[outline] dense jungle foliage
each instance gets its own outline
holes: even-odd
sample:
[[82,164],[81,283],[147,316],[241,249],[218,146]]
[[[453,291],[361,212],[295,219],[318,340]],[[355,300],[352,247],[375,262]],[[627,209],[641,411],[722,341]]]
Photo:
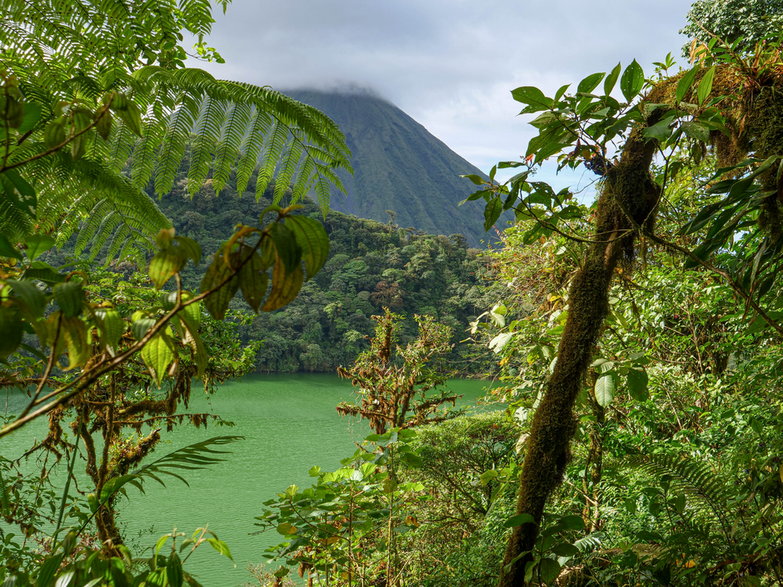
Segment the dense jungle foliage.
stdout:
[[[497,300],[501,287],[494,282],[488,254],[469,247],[462,235],[436,236],[331,211],[322,221],[330,242],[329,258],[316,277],[304,284],[296,300],[275,313],[257,314],[238,329],[244,343],[260,342],[253,369],[259,372],[333,372],[339,365],[349,365],[366,346],[374,328],[372,316],[382,314],[385,307],[405,317],[402,336],[407,341],[415,332],[414,314],[428,315],[451,328],[453,349],[448,358],[447,370],[453,374],[478,375],[494,371],[493,355],[485,345],[467,343],[469,323]],[[208,186],[190,198],[181,185],[159,201],[160,208],[173,222],[178,234],[189,236],[201,244],[205,252],[217,250],[224,238],[237,223],[250,223],[270,203],[271,191],[258,201],[246,194],[242,198],[227,188],[218,196]],[[321,220],[321,213],[314,204],[303,202],[302,214]],[[183,273],[183,281],[195,280],[198,268]],[[238,301],[233,305],[238,313],[249,308]]]
[[[470,173],[488,230],[503,213],[517,218],[492,256],[492,301],[480,287],[487,262],[458,237],[417,235],[393,226],[322,213],[350,163],[345,138],[328,117],[273,90],[218,79],[184,64],[183,30],[196,36],[199,56],[221,60],[204,39],[213,23],[209,3],[201,1],[11,0],[0,12],[0,386],[18,390],[23,408],[1,416],[0,439],[29,434],[29,423],[39,418],[47,430],[21,459],[0,455],[0,576],[6,585],[195,585],[187,563],[195,549],[209,548],[230,559],[230,547],[207,528],[166,534],[146,550],[131,552],[116,518],[123,499],[150,482],[176,483],[221,460],[237,436],[219,436],[161,455],[160,439],[179,425],[201,426],[219,416],[188,410],[194,380],[201,379],[208,391],[256,366],[315,369],[343,362],[340,373],[356,386],[356,401],[336,405],[340,413],[367,421],[369,435],[335,472],[312,467],[310,487],[285,486],[248,517],[283,541],[264,554],[273,564],[254,571],[260,585],[296,584],[295,571],[312,585],[728,585],[757,586],[783,584],[783,449],[781,388],[783,301],[779,276],[783,257],[783,64],[778,23],[783,2],[695,1],[685,30],[696,38],[681,69],[669,55],[648,75],[636,61],[591,75],[550,95],[530,85],[511,91],[536,130],[523,159],[499,163],[486,177]],[[449,411],[440,363],[471,316],[473,337],[497,357],[503,385],[492,392],[499,409],[465,415]],[[549,160],[596,173],[595,201],[587,204],[536,179],[537,166]],[[236,297],[262,318],[242,319]],[[82,260],[61,265],[66,244]],[[322,208],[295,205],[311,192]],[[508,181],[495,180],[498,168],[515,170]],[[253,185],[257,202],[237,196]],[[375,323],[366,347],[357,344]],[[167,196],[160,207],[148,192]],[[458,360],[474,362],[470,348]]]

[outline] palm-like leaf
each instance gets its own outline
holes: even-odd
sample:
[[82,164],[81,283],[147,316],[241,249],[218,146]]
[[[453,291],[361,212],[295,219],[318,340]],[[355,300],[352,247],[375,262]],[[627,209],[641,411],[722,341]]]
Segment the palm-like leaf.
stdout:
[[[0,169],[19,168],[37,194],[37,217],[26,217],[19,206],[0,206],[0,230],[20,240],[33,230],[56,231],[60,243],[79,231],[78,249],[111,256],[126,253],[142,256],[160,229],[170,225],[144,191],[151,182],[158,196],[170,191],[187,155],[189,191],[194,194],[211,174],[215,189],[222,190],[235,170],[238,191],[244,191],[256,168],[260,168],[254,188],[260,196],[275,179],[275,197],[279,201],[291,186],[294,200],[310,192],[326,207],[333,188],[343,189],[335,170],[349,167],[348,152],[343,135],[332,121],[316,110],[268,88],[216,79],[204,70],[183,67],[181,48],[163,40],[176,38],[183,27],[200,37],[208,33],[212,22],[209,0],[8,0],[0,11],[0,70],[14,74],[26,104],[40,109],[39,121],[3,158]],[[108,95],[120,96],[141,114],[138,122],[117,103],[107,102],[111,124],[100,137],[96,128],[89,128],[82,138],[88,149],[69,158],[63,151],[52,155],[52,140],[46,140],[45,130],[72,108],[87,108],[97,120],[101,105]],[[122,177],[129,171],[130,181]]]
[[664,455],[655,454],[646,456],[640,456],[629,459],[629,463],[657,477],[668,477],[673,485],[689,494],[722,524],[727,527],[730,509],[729,505],[735,493],[722,481],[720,476],[713,467],[706,463],[690,458],[673,455]]
[[125,491],[125,486],[129,484],[144,492],[144,483],[151,479],[165,486],[165,481],[161,478],[165,476],[177,479],[188,485],[188,481],[180,473],[186,471],[202,469],[226,460],[221,456],[231,452],[217,448],[245,438],[241,436],[218,436],[178,449],[140,468],[134,472],[114,478],[104,485],[100,498],[100,502],[105,502],[114,494]]

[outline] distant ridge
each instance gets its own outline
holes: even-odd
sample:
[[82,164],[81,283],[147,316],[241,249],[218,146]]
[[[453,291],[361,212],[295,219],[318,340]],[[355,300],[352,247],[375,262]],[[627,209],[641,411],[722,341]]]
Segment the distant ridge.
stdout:
[[335,210],[383,222],[389,222],[388,210],[393,210],[396,224],[403,227],[413,227],[432,234],[463,234],[471,245],[476,246],[482,241],[493,241],[495,236],[483,230],[483,204],[476,202],[457,205],[475,190],[473,184],[459,176],[463,174],[483,174],[480,170],[455,153],[417,122],[397,107],[367,91],[336,91],[294,90],[285,92],[300,101],[318,108],[332,118],[342,128],[353,155],[354,176],[343,175],[348,195],[334,195],[331,206]]

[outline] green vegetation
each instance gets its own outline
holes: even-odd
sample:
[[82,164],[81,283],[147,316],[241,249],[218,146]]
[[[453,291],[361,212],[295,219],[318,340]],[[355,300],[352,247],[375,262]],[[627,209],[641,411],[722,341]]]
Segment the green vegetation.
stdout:
[[[230,559],[230,547],[205,528],[162,536],[148,552],[131,552],[117,523],[118,498],[150,482],[182,481],[222,459],[236,436],[217,436],[159,456],[161,436],[178,424],[201,426],[219,416],[188,411],[192,381],[201,378],[207,390],[250,369],[323,371],[335,367],[357,387],[358,402],[335,406],[341,414],[362,417],[373,432],[335,472],[311,468],[311,487],[290,486],[254,513],[262,530],[278,532],[284,541],[266,553],[278,566],[259,580],[280,586],[294,567],[313,585],[773,585],[783,583],[783,460],[781,378],[783,210],[783,67],[780,44],[754,17],[730,19],[731,2],[693,5],[690,27],[715,26],[680,72],[669,56],[649,78],[637,62],[590,75],[550,96],[528,85],[512,90],[537,131],[522,161],[501,162],[488,176],[466,174],[479,189],[468,199],[485,204],[482,222],[487,230],[505,213],[517,219],[489,260],[459,237],[422,235],[397,226],[326,213],[325,204],[349,167],[346,140],[324,114],[271,90],[223,80],[184,66],[183,30],[196,35],[199,56],[221,60],[204,41],[213,20],[204,0],[142,4],[72,0],[10,1],[0,22],[0,384],[27,394],[20,412],[3,416],[0,441],[40,418],[47,430],[27,454],[44,454],[40,472],[25,472],[19,462],[0,455],[0,577],[6,585],[197,585],[182,563],[204,544]],[[500,410],[467,416],[435,410],[455,398],[439,388],[448,370],[483,371],[489,354],[474,345],[482,341],[498,360],[504,386],[494,391]],[[589,206],[535,178],[537,167],[552,158],[561,167],[584,167],[598,175],[596,201]],[[518,172],[505,183],[494,179],[500,167]],[[459,343],[469,319],[474,344]],[[322,206],[295,204],[311,192]],[[145,190],[165,196],[159,207]],[[766,2],[771,20],[781,11]],[[254,184],[255,199],[240,196]]]
[[[333,372],[338,366],[351,364],[358,354],[366,349],[374,327],[372,316],[381,314],[386,307],[404,316],[400,334],[404,341],[410,340],[416,333],[415,314],[431,316],[452,330],[451,341],[454,346],[449,356],[449,372],[470,376],[494,371],[492,355],[482,344],[457,344],[466,338],[470,322],[501,295],[502,288],[493,284],[489,256],[480,250],[468,248],[462,235],[434,236],[333,212],[324,217],[312,203],[303,202],[302,214],[322,221],[330,241],[330,258],[316,277],[304,284],[298,298],[279,312],[255,315],[250,324],[239,329],[245,345],[260,341],[254,368],[257,372]],[[225,236],[237,223],[250,223],[269,202],[265,197],[257,202],[246,194],[240,198],[228,188],[222,196],[205,189],[190,198],[181,185],[159,202],[160,208],[172,219],[179,234],[187,235],[203,245],[205,251],[217,250]],[[194,272],[185,272],[185,283],[196,280]],[[245,304],[235,303],[236,311],[248,310]]]
[[[236,227],[210,261],[197,290],[184,289],[180,273],[189,261],[198,266],[202,248],[193,240],[177,234],[142,189],[154,176],[156,191],[168,191],[189,142],[188,181],[194,192],[211,171],[213,186],[235,166],[243,190],[264,149],[255,186],[262,194],[274,176],[296,199],[312,188],[325,202],[337,180],[333,170],[347,165],[344,139],[332,122],[320,113],[268,89],[216,80],[202,71],[185,68],[182,29],[198,35],[200,51],[213,54],[202,42],[212,23],[210,4],[196,1],[131,8],[122,3],[13,2],[3,7],[0,122],[2,133],[0,236],[0,331],[3,386],[27,390],[30,399],[20,413],[4,418],[0,439],[47,415],[49,435],[30,450],[41,450],[67,465],[61,499],[42,510],[43,499],[53,497],[48,458],[39,477],[26,478],[17,472],[17,464],[3,457],[0,484],[4,522],[20,527],[25,537],[21,544],[3,530],[2,577],[12,584],[180,583],[190,579],[174,546],[180,536],[173,533],[171,553],[159,553],[166,539],[159,541],[145,569],[135,564],[115,523],[115,499],[129,484],[142,488],[145,479],[177,478],[182,470],[198,469],[220,460],[214,447],[236,439],[220,436],[141,465],[160,440],[160,430],[184,421],[201,426],[210,416],[176,412],[188,403],[193,376],[202,378],[206,386],[243,371],[242,355],[210,357],[206,346],[215,341],[212,352],[235,353],[236,345],[222,346],[221,327],[201,329],[202,307],[214,318],[223,319],[233,296],[239,291],[254,311],[271,311],[286,305],[326,262],[329,241],[320,222],[272,204],[250,225]],[[40,260],[40,255],[77,232],[76,253],[92,248],[92,256],[147,258],[148,285],[127,287],[115,277],[109,285],[88,272],[59,268]],[[204,528],[179,545],[192,549],[206,543],[230,557],[229,548]],[[79,488],[74,468],[80,455],[89,483]],[[130,158],[129,177],[120,173]],[[274,190],[275,203],[283,197],[282,190]],[[27,546],[30,535],[41,548]]]

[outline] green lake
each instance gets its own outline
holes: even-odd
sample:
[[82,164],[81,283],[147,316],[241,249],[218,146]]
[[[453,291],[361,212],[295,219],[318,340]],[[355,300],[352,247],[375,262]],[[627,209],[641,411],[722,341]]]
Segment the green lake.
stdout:
[[[354,444],[370,433],[366,423],[358,419],[338,416],[334,407],[338,402],[352,399],[353,391],[349,383],[330,375],[282,375],[278,376],[251,376],[223,385],[216,394],[206,397],[195,384],[189,412],[212,412],[236,425],[232,427],[210,425],[206,430],[184,425],[163,436],[163,440],[151,458],[156,458],[183,446],[221,435],[242,435],[245,439],[225,447],[232,451],[225,461],[207,469],[185,473],[189,486],[169,477],[166,487],[148,481],[144,495],[132,487],[128,489],[129,500],[122,502],[120,521],[133,552],[139,553],[151,547],[159,536],[176,529],[190,535],[195,529],[206,525],[230,546],[235,565],[205,544],[188,560],[187,569],[207,586],[236,586],[254,583],[248,565],[262,563],[264,550],[281,538],[273,531],[255,536],[254,517],[260,513],[263,503],[292,484],[307,486],[313,481],[306,472],[316,464],[326,471],[338,468],[341,459],[354,453]],[[3,456],[14,458],[31,445],[31,436],[44,434],[45,423],[35,422],[0,444]],[[451,380],[448,389],[463,396],[457,405],[470,408],[482,395],[486,382],[471,380]],[[3,411],[18,409],[21,397],[0,396]]]

